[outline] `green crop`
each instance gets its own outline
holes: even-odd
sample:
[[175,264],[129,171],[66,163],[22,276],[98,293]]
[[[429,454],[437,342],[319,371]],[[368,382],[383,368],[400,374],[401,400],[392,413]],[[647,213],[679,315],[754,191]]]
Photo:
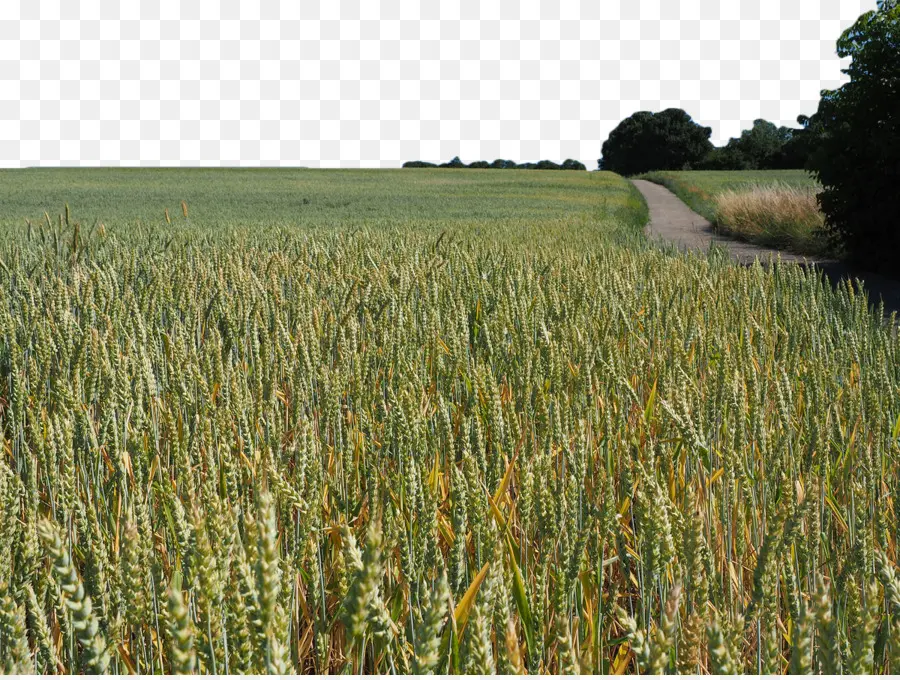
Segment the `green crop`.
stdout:
[[[21,222],[6,222],[0,261],[0,656],[12,672],[226,673],[339,672],[897,672],[900,668],[900,577],[896,571],[898,528],[894,497],[900,485],[900,344],[895,325],[851,286],[831,287],[821,276],[792,265],[735,267],[716,249],[706,256],[663,250],[638,237],[646,211],[628,183],[610,173],[530,173],[528,192],[475,170],[387,174],[355,204],[373,204],[382,222],[343,221],[342,205],[295,226],[281,202],[269,207],[283,222],[202,221],[190,198],[172,193],[169,225],[159,204],[155,223],[136,227],[123,214],[101,227],[67,218],[39,221],[23,202]],[[472,194],[470,219],[441,213],[448,193]],[[318,185],[339,196],[343,174],[307,172]],[[419,181],[441,184],[444,198],[417,198]],[[370,173],[347,173],[348,194]],[[391,191],[402,198],[391,220]]]

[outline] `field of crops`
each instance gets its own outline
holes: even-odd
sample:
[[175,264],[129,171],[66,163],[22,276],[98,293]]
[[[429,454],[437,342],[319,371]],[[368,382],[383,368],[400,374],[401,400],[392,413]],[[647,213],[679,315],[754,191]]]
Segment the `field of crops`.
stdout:
[[752,188],[777,184],[803,189],[813,189],[817,186],[815,180],[808,172],[801,170],[768,170],[754,171],[658,171],[647,173],[640,177],[667,187],[695,211],[715,223],[716,218],[714,197],[725,191]]
[[824,218],[819,209],[816,198],[819,187],[811,175],[803,170],[769,170],[765,171],[662,171],[649,173],[641,177],[667,187],[696,212],[704,216],[721,231],[737,238],[762,245],[809,255],[833,255],[832,249],[823,232]]
[[630,184],[610,173],[406,170],[372,171],[29,171],[4,174],[0,202],[0,659],[5,672],[455,672],[883,672],[900,670],[900,578],[896,571],[900,530],[893,498],[900,486],[900,344],[895,327],[850,288],[836,289],[796,266],[738,267],[714,249],[707,257],[663,251],[639,238],[647,210]]
[[[629,223],[646,219],[645,209],[627,184],[611,173],[508,171],[462,170],[455,172],[418,170],[191,169],[161,168],[99,169],[56,169],[0,170],[0,235],[10,228],[18,234],[29,222],[46,226],[45,210],[53,227],[58,227],[66,203],[86,231],[99,223],[121,229],[130,237],[166,225],[165,234],[233,230],[259,233],[260,228],[351,230],[364,227],[387,229],[411,225],[437,234],[447,228],[506,230],[505,238],[530,237],[545,224],[559,227],[612,214]],[[182,200],[188,208],[188,220],[183,219]]]

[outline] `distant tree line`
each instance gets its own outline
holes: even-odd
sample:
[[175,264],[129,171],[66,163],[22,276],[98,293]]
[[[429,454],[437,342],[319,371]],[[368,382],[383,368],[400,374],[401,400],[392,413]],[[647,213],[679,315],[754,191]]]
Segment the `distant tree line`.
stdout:
[[567,159],[561,165],[545,159],[535,163],[517,163],[511,160],[497,159],[490,163],[486,161],[475,161],[467,165],[460,160],[458,156],[446,163],[437,164],[423,161],[408,161],[403,164],[402,168],[459,168],[482,169],[523,169],[546,170],[577,170],[586,171],[586,165],[574,159]]

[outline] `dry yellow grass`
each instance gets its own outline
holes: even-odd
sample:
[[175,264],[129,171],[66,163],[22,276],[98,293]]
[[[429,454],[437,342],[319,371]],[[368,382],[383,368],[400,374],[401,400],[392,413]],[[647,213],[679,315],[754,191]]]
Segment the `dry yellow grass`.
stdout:
[[717,223],[721,229],[747,240],[772,246],[805,252],[820,252],[824,250],[824,241],[820,233],[824,225],[824,218],[818,207],[815,189],[797,187],[779,183],[767,185],[754,185],[738,190],[727,190],[715,196]]

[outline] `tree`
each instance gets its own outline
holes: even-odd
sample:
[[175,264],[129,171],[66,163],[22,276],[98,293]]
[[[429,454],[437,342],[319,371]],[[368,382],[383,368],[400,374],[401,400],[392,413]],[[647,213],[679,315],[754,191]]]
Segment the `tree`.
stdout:
[[778,127],[774,124],[763,119],[757,119],[750,130],[744,130],[739,138],[733,138],[728,142],[727,147],[731,147],[736,156],[743,159],[744,169],[771,169],[778,165],[781,151],[785,144],[791,139],[792,133],[791,129],[786,127]]
[[703,160],[696,164],[695,168],[702,170],[744,170],[749,169],[749,165],[748,160],[742,152],[736,147],[730,143],[723,147],[715,147]]
[[486,161],[475,161],[468,165],[469,168],[478,169],[485,169],[490,167]]
[[586,171],[586,166],[579,161],[572,159],[566,159],[560,167],[560,169],[567,170],[575,170]]
[[516,167],[516,163],[513,161],[501,159],[497,159],[490,164],[490,168],[495,169],[508,169]]
[[622,121],[610,134],[602,147],[602,157],[599,162],[600,168],[626,175],[631,175],[654,170],[673,170],[688,169],[706,157],[713,147],[709,139],[713,130],[695,123],[687,113],[680,109],[670,108],[658,113],[638,112]]
[[811,117],[803,115],[798,116],[797,121],[802,127],[792,130],[791,138],[784,144],[778,157],[776,167],[782,169],[807,169],[812,155],[819,143],[818,127],[814,123],[816,118],[815,114]]
[[725,146],[714,148],[695,168],[711,170],[745,170],[787,168],[802,168],[805,164],[794,165],[788,164],[794,160],[794,156],[785,156],[784,149],[799,130],[776,125],[763,119],[756,119],[750,130],[744,130],[739,138],[731,138]]
[[900,6],[896,0],[879,0],[877,9],[864,14],[837,41],[837,54],[843,58],[850,57],[852,61],[844,71],[850,81],[835,90],[823,91],[813,126],[820,140],[810,160],[810,167],[823,187],[819,200],[833,244],[841,246],[850,260],[866,267],[890,273],[900,273],[900,116]]
[[458,156],[455,156],[450,162],[441,164],[437,167],[444,168],[465,168],[466,166],[459,158]]
[[548,160],[541,160],[535,165],[535,169],[540,170],[559,170],[561,166],[552,161]]
[[421,161],[408,161],[402,164],[402,168],[434,168],[438,166],[436,164],[422,161]]

